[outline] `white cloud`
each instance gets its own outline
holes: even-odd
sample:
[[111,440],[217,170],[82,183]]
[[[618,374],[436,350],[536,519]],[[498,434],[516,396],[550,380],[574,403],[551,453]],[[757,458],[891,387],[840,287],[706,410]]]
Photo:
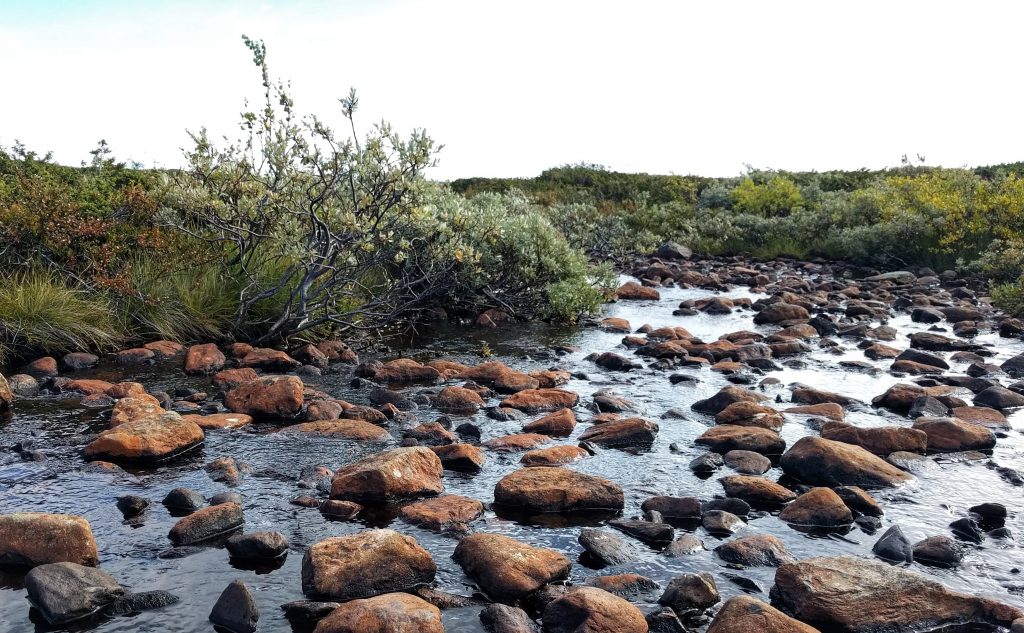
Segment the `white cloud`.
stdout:
[[[260,3],[98,3],[93,10],[67,14],[57,2],[38,2],[31,20],[13,9],[0,8],[1,143],[17,138],[38,149],[53,149],[64,163],[81,161],[99,138],[106,138],[119,156],[162,165],[177,164],[188,130],[205,125],[217,133],[232,133],[244,95],[258,96],[258,78],[239,37],[242,32],[266,40],[273,72],[291,80],[300,109],[329,113],[351,84],[360,89],[364,123],[386,117],[400,129],[424,127],[446,147],[434,176],[533,175],[547,167],[568,162],[598,162],[620,170],[733,175],[746,164],[791,169],[877,167],[896,164],[903,153],[926,155],[928,162],[951,166],[1020,160],[1016,70],[1024,45],[1015,32],[1024,11],[1017,3],[922,1],[809,2],[707,1],[696,2],[522,1],[503,4],[473,1],[331,3],[309,1]],[[53,8],[44,20],[39,5]]]

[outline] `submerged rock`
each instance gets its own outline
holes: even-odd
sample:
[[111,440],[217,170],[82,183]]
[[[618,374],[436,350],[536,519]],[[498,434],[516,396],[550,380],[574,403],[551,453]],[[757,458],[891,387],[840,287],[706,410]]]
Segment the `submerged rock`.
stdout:
[[537,633],[538,627],[526,612],[519,608],[493,602],[482,610],[479,617],[484,629],[489,633]]

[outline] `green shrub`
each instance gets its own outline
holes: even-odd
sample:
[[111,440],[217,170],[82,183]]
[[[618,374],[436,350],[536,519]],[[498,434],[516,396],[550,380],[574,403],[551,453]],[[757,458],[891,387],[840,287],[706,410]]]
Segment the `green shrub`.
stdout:
[[1024,276],[1020,276],[1015,282],[999,284],[992,287],[991,292],[993,303],[994,305],[1009,315],[1017,317],[1024,317]]
[[55,274],[47,272],[31,272],[22,274],[10,274],[0,277],[0,362],[14,358],[24,358],[37,353],[58,353],[76,351],[114,349],[123,339],[124,334],[112,315],[111,306],[102,295],[70,287]]

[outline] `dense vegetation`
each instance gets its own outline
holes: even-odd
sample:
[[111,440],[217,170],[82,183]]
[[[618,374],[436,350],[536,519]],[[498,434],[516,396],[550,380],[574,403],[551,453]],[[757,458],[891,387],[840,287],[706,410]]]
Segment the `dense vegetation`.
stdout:
[[817,256],[876,267],[954,267],[992,281],[995,301],[1008,312],[1024,313],[1024,163],[961,170],[911,166],[879,171],[800,173],[752,170],[736,178],[623,174],[594,165],[560,166],[531,179],[465,179],[446,184],[430,181],[424,174],[436,159],[436,145],[422,130],[403,138],[384,123],[357,134],[355,92],[342,100],[341,134],[322,119],[298,114],[285,85],[271,80],[262,43],[245,39],[262,77],[265,101],[258,110],[243,112],[240,139],[219,147],[200,130],[181,170],[155,172],[117,162],[102,141],[88,164],[68,168],[18,145],[0,151],[0,358],[79,349],[106,349],[144,339],[282,341],[328,334],[379,333],[389,327],[412,323],[441,306],[453,317],[471,317],[490,307],[518,317],[571,321],[598,308],[615,282],[612,267],[672,240],[709,255],[746,253],[759,258]]

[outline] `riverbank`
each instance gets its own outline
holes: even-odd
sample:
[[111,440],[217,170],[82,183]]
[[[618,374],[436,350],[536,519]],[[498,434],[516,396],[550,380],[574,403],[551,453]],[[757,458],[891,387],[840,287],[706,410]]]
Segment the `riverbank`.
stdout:
[[[419,604],[418,630],[475,631],[501,611],[485,602],[516,603],[552,631],[565,609],[584,616],[614,605],[615,630],[641,630],[643,620],[662,627],[676,615],[723,629],[747,595],[811,624],[882,630],[880,618],[901,618],[910,626],[983,620],[1007,626],[1019,606],[1019,497],[1024,448],[1017,421],[1019,330],[955,275],[888,274],[876,279],[855,278],[842,267],[808,261],[646,260],[631,269],[636,277],[591,328],[512,322],[489,329],[436,323],[410,342],[358,359],[331,344],[338,357],[317,373],[301,365],[325,364],[310,350],[289,356],[217,346],[122,355],[70,373],[60,366],[39,395],[16,395],[3,431],[15,446],[0,457],[0,513],[34,511],[85,516],[95,540],[99,567],[130,592],[167,591],[179,602],[132,617],[103,617],[91,624],[101,631],[147,630],[204,631],[218,594],[234,580],[243,580],[260,610],[262,631],[302,629],[279,606],[296,600],[363,597],[307,581],[319,551],[335,537],[367,538],[386,528],[415,539],[416,547],[380,545],[381,559],[364,559],[363,573],[385,563],[408,565],[407,585],[375,585],[391,618],[408,617],[409,602],[393,592],[412,591],[442,609],[438,614]],[[287,555],[256,563],[214,541],[183,542],[177,534],[232,532],[279,532],[287,542]],[[466,543],[466,533],[507,537],[548,551],[526,570],[535,587],[503,567],[500,542]],[[1,619],[30,628],[23,572],[6,572],[0,593]],[[146,437],[171,425],[182,430],[148,446],[179,455],[155,465],[123,452],[146,444],[112,438]],[[401,460],[412,486],[360,475],[403,446],[415,450]],[[873,567],[879,541],[920,555],[903,568]],[[190,511],[166,496],[179,487],[199,507],[220,493],[238,493],[210,510]],[[918,577],[1010,606],[998,608],[922,584]],[[896,611],[885,611],[895,582],[911,593]],[[932,549],[960,559],[938,568],[921,542],[929,537]],[[563,464],[541,475],[523,475],[523,458],[530,464]],[[601,593],[567,590],[591,584],[624,595],[624,604]],[[867,603],[853,601],[847,582],[864,587]],[[793,593],[803,577],[813,578],[809,595]],[[449,497],[442,511],[421,501]],[[187,423],[202,424],[202,444]],[[330,621],[350,621],[343,608]],[[851,484],[868,490],[851,496]]]

